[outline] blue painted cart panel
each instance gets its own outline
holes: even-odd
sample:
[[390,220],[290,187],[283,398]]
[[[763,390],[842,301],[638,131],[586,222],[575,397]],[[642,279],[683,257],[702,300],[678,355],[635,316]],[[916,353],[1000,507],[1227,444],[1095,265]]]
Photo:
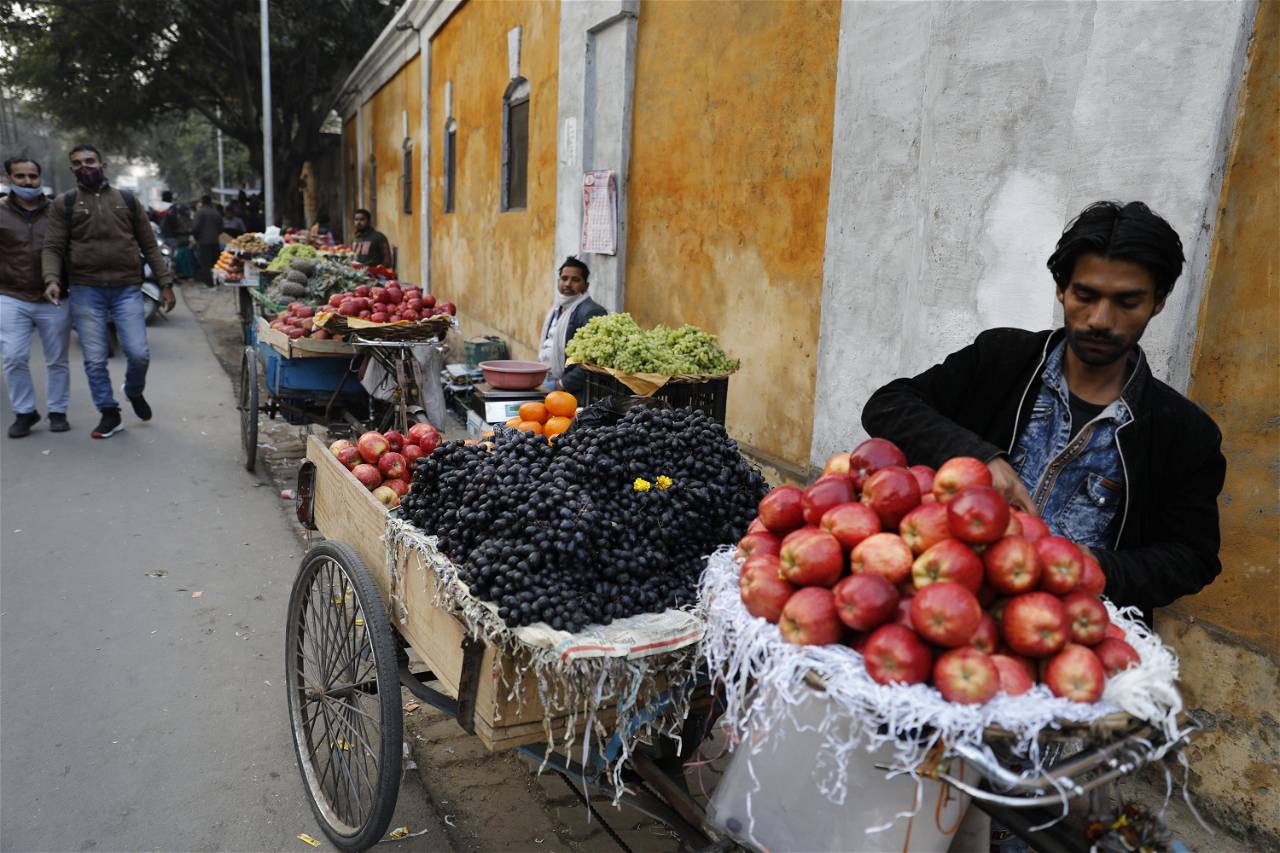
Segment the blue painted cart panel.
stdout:
[[313,399],[325,403],[338,388],[338,399],[345,403],[364,401],[367,395],[356,374],[351,370],[352,359],[348,356],[301,358],[290,359],[282,355],[266,343],[257,340],[256,347],[263,370],[264,384],[269,392],[278,397]]

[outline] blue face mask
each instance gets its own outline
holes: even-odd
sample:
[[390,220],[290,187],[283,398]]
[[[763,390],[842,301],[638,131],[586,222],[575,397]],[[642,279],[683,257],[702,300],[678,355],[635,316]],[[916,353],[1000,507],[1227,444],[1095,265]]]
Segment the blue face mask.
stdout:
[[39,198],[43,195],[43,190],[38,187],[26,187],[14,185],[10,187],[10,192],[20,198],[28,202],[33,201]]

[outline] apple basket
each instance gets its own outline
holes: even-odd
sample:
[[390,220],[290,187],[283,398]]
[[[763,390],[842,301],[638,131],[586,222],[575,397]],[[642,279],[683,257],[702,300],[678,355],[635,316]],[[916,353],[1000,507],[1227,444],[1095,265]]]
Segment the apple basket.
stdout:
[[441,315],[413,321],[405,320],[388,323],[377,323],[356,317],[349,317],[330,311],[323,311],[316,316],[315,325],[336,334],[355,334],[367,340],[392,341],[429,341],[443,338],[452,324],[452,317]]
[[[867,795],[859,781],[871,766],[887,781],[906,776],[919,786],[940,781],[982,802],[987,811],[1051,806],[1065,815],[1068,801],[1105,787],[1147,763],[1174,756],[1186,763],[1178,750],[1195,728],[1180,718],[1182,706],[1176,684],[1179,663],[1171,650],[1141,622],[1138,610],[1105,603],[1111,619],[1140,654],[1142,662],[1109,678],[1100,701],[1085,703],[1054,696],[1043,683],[1016,697],[1002,693],[980,705],[950,703],[935,687],[925,684],[880,684],[871,678],[861,654],[844,645],[795,645],[784,641],[777,625],[749,614],[739,592],[740,561],[728,546],[710,557],[700,587],[700,603],[708,615],[702,652],[712,678],[720,682],[725,704],[723,724],[740,747],[733,760],[748,763],[755,788],[746,795],[745,813],[752,813],[751,795],[770,787],[771,761],[753,759],[777,732],[803,732],[813,753],[811,781],[830,805],[842,805],[851,790],[857,791],[860,807]],[[900,819],[909,819],[921,806],[920,797],[889,812],[892,818],[861,831],[883,832]],[[822,840],[790,837],[783,844],[817,850]],[[737,835],[754,846],[777,847],[781,840]],[[809,715],[814,697],[821,696],[825,708],[815,721]]]

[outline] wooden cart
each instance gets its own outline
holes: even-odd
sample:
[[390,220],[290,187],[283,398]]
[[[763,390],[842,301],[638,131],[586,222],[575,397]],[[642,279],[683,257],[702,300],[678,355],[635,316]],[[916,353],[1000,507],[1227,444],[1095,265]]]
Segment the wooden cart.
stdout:
[[[383,537],[388,511],[315,437],[310,437],[296,492],[299,521],[326,537],[305,554],[289,600],[286,655],[288,702],[297,759],[313,808],[326,834],[341,850],[363,850],[381,839],[394,810],[399,785],[402,750],[401,685],[425,702],[450,715],[492,751],[519,748],[541,760],[546,756],[547,724],[554,736],[564,731],[570,708],[544,708],[532,680],[517,677],[519,661],[495,646],[473,638],[460,620],[436,604],[436,575],[413,552],[393,569],[413,581],[395,585],[395,612],[390,619],[386,603],[392,601],[393,567],[389,565]],[[690,797],[679,779],[684,756],[638,751],[628,759],[627,771],[649,785],[624,795],[620,801],[666,824],[693,849],[726,849],[727,845],[707,823],[702,807]],[[551,752],[546,765],[578,785],[611,792],[600,772],[616,754],[607,749],[585,766]],[[686,724],[685,754],[695,748],[703,733]],[[616,709],[600,708],[596,720],[612,727]],[[512,683],[521,685],[518,697],[508,696]]]

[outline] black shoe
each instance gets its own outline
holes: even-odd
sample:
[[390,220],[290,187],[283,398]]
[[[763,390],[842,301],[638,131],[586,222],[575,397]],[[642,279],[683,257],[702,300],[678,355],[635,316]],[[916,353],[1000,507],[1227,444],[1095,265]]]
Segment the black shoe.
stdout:
[[65,413],[59,412],[50,412],[49,416],[50,432],[65,432],[70,430],[70,426],[67,420]]
[[149,421],[152,417],[152,410],[142,394],[130,395],[126,395],[137,417],[144,421]]
[[31,431],[31,427],[41,419],[41,415],[35,411],[27,413],[19,413],[8,431],[9,438],[19,438],[28,436]]
[[95,439],[103,439],[108,438],[122,429],[120,412],[118,408],[108,408],[101,410],[102,416],[98,425],[91,433],[91,437]]

